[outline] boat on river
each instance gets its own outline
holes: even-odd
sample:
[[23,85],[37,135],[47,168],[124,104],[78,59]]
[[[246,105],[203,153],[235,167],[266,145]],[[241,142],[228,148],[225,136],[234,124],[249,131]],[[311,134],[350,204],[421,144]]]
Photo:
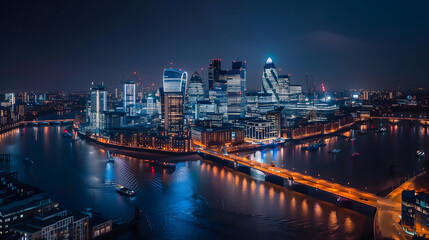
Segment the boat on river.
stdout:
[[330,151],[328,152],[334,154],[339,154],[337,153],[341,152],[341,149],[337,148],[338,149],[334,149]]
[[417,150],[416,155],[418,157],[424,157],[425,156],[425,152],[422,150]]
[[118,184],[116,188],[116,190],[117,192],[131,197],[132,196],[134,196],[136,194],[135,191],[125,187],[119,184]]
[[158,160],[145,160],[145,162],[155,166],[171,169],[175,169],[176,167],[176,165],[172,163],[163,162]]
[[307,150],[314,151],[319,149],[319,144],[311,144],[313,145],[309,145],[301,147],[302,152],[303,151]]
[[33,164],[35,162],[28,157],[24,157],[23,160],[25,163],[29,163]]

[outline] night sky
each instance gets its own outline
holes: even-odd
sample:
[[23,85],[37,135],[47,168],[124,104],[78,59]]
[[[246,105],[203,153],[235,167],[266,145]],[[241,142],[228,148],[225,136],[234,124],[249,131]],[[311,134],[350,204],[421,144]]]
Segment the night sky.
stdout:
[[305,73],[309,73],[317,83],[324,83],[328,89],[368,88],[377,89],[412,89],[416,87],[429,88],[429,1],[387,1],[258,1],[73,1],[69,0],[45,1],[27,1],[5,0],[1,2],[0,67],[1,91],[40,90],[62,90],[69,91],[90,89],[91,82],[104,82],[109,90],[119,86],[124,74],[136,71],[142,79],[144,85],[153,84],[161,86],[163,69],[172,65],[191,73],[204,67],[204,79],[207,80],[207,67],[213,57],[222,59],[222,68],[231,68],[232,60],[246,60],[248,65],[248,88],[252,90],[260,88],[263,65],[267,57],[272,57],[277,67],[281,67],[283,74],[290,73],[292,83],[305,84]]

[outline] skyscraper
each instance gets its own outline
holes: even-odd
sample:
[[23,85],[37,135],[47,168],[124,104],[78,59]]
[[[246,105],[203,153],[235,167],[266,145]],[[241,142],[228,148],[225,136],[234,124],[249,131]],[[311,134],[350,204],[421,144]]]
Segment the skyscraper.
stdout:
[[153,115],[154,113],[156,108],[155,103],[155,98],[154,94],[150,93],[147,97],[146,106],[146,113],[150,115]]
[[107,110],[107,93],[103,85],[97,85],[91,88],[90,99],[90,105],[88,109],[89,120],[91,125],[96,133],[98,134],[102,125],[102,118],[103,112]]
[[136,95],[136,85],[134,81],[130,80],[123,82],[123,97],[122,95],[123,101],[123,108],[126,114],[130,116],[134,116],[135,115]]
[[247,86],[246,77],[246,62],[234,61],[232,64],[232,70],[227,71],[227,105],[228,121],[236,119],[245,116],[246,94],[246,84]]
[[187,73],[176,69],[165,69],[163,75],[163,106],[164,128],[169,134],[179,134],[179,135],[183,132],[184,122],[184,98],[186,89]]
[[272,95],[273,101],[273,102],[278,103],[279,101],[279,96],[277,91],[279,82],[278,80],[278,76],[275,65],[274,64],[271,58],[268,58],[264,67],[264,69],[262,77],[262,85],[261,89],[263,93],[267,93]]
[[208,70],[208,89],[210,90],[214,89],[214,84],[219,82],[219,74],[221,70],[221,60],[219,59],[212,59],[212,61],[209,65]]
[[186,90],[187,74],[186,72],[176,69],[165,69],[163,75],[163,81],[164,93],[173,92],[175,93],[180,92],[184,94]]
[[204,99],[204,92],[203,81],[201,77],[198,73],[199,72],[194,72],[194,73],[191,77],[189,82],[187,94],[187,104],[189,107],[190,112],[191,110],[192,119],[196,119],[196,105],[198,101],[203,101]]
[[289,95],[290,95],[290,91],[289,87],[290,83],[290,76],[288,75],[278,75],[278,82],[277,93],[279,98],[279,102],[285,102],[289,100],[290,100]]

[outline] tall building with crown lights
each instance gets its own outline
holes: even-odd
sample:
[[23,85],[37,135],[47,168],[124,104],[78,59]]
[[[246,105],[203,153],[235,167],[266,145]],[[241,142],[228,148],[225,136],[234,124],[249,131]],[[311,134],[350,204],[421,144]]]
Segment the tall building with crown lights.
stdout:
[[261,88],[262,92],[267,94],[271,94],[273,102],[278,103],[279,101],[279,95],[277,91],[278,89],[279,82],[278,78],[278,74],[274,63],[273,62],[271,58],[268,58],[265,65],[264,64],[264,69],[262,77],[262,84]]

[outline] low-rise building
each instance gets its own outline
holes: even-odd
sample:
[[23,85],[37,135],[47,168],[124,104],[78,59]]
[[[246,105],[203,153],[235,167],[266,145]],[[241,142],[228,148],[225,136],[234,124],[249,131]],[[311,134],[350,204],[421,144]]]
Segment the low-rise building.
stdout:
[[97,237],[99,237],[110,232],[112,229],[112,221],[99,216],[98,215],[90,214],[90,221],[89,219],[90,227],[90,237],[93,239]]
[[264,143],[269,143],[273,141],[278,138],[278,129],[273,121],[263,120],[249,120],[251,121],[247,121],[245,131],[246,136],[244,141],[255,144]]
[[16,234],[18,238],[23,240],[46,239],[89,239],[89,219],[88,215],[77,212],[73,212],[66,210],[55,208],[35,216],[30,219],[12,226],[11,225],[11,230]]
[[13,225],[31,218],[36,215],[44,213],[45,211],[58,206],[58,203],[54,202],[45,192],[35,187],[19,182],[17,178],[17,172],[13,173],[5,173],[0,175],[0,238],[3,238],[11,234],[10,227]]
[[214,147],[223,146],[238,145],[244,143],[244,129],[235,127],[209,127],[211,128],[203,127],[193,127],[191,131],[192,140],[194,144],[206,147]]

